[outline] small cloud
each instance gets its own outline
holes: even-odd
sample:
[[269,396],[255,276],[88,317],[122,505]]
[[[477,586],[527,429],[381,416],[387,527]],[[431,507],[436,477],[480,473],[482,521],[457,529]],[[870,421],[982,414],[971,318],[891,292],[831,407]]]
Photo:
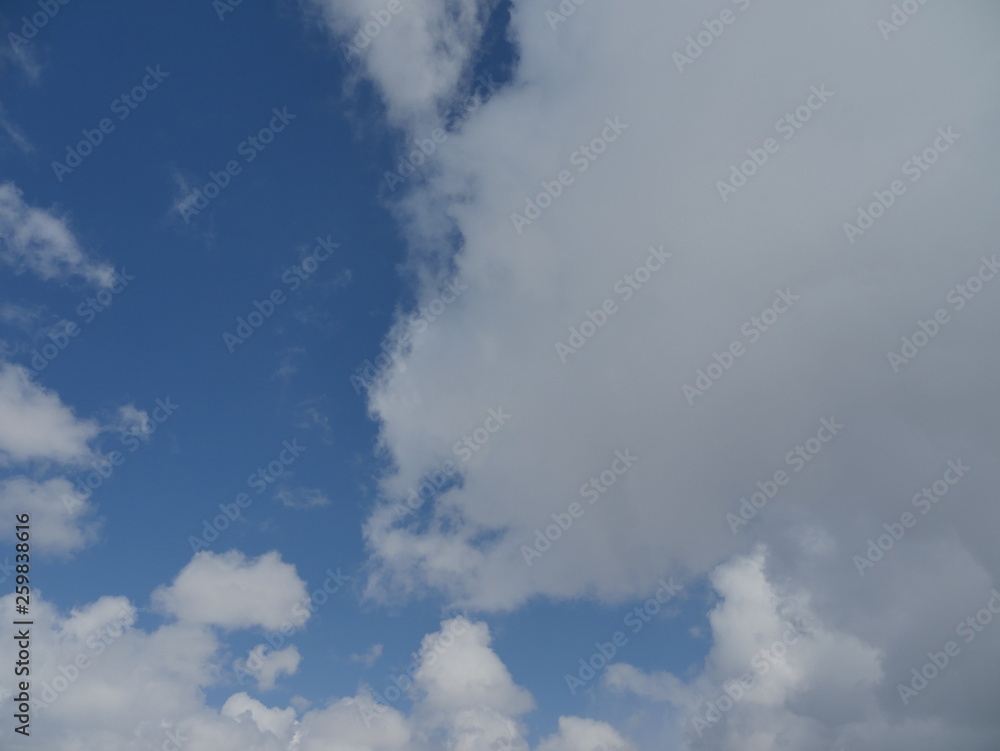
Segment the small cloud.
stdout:
[[260,690],[269,690],[274,688],[279,675],[294,675],[297,671],[302,657],[295,646],[290,646],[278,651],[269,651],[267,644],[259,644],[251,650],[245,660],[237,661],[234,666],[239,677],[247,673],[255,678]]
[[17,126],[6,117],[2,104],[0,104],[0,128],[7,136],[20,150],[26,154],[34,152],[34,147],[28,140]]
[[0,321],[29,333],[37,329],[42,313],[42,308],[38,306],[29,307],[9,302],[5,302],[0,307]]
[[367,667],[371,667],[374,663],[382,655],[383,649],[383,644],[375,643],[367,652],[360,654],[351,654],[349,659],[353,662],[363,663]]
[[281,364],[272,377],[272,380],[279,379],[286,381],[299,372],[297,360],[304,356],[306,351],[304,347],[289,347],[285,351]]
[[279,367],[272,377],[272,380],[276,379],[287,380],[292,376],[299,372],[297,367],[286,358]]
[[[315,406],[306,406],[303,411],[303,418],[298,422],[297,426],[302,429],[319,428],[322,432],[323,438],[327,443],[332,434],[332,430],[329,418]],[[320,400],[312,399],[301,403],[300,406],[307,404],[311,401],[314,403]]]
[[138,409],[132,403],[118,408],[118,418],[114,426],[119,432],[125,435],[138,436],[147,441],[154,428],[150,418],[146,411]]
[[282,487],[275,494],[275,498],[288,508],[301,509],[305,509],[328,505],[330,501],[326,495],[320,490],[315,488],[306,488],[302,487],[292,488]]
[[171,176],[175,186],[175,198],[172,207],[174,211],[183,216],[184,212],[192,207],[197,197],[192,186],[190,178],[176,168],[171,168]]

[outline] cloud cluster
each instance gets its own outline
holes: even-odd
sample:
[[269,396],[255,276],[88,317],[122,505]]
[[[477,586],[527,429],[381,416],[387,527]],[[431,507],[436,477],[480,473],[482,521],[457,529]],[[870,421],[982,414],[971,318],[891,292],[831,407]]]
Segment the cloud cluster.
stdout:
[[[530,693],[517,685],[494,651],[486,623],[444,621],[439,632],[427,635],[416,655],[419,663],[410,692],[411,712],[377,706],[365,686],[354,696],[335,698],[316,708],[270,707],[243,690],[234,690],[218,710],[205,703],[205,690],[233,690],[233,675],[220,670],[220,659],[228,648],[221,635],[232,629],[265,629],[290,608],[291,598],[305,593],[305,582],[274,552],[251,560],[234,550],[224,554],[198,553],[170,584],[153,591],[153,603],[172,617],[158,626],[139,626],[137,608],[125,598],[108,596],[64,614],[44,599],[32,603],[37,625],[33,629],[33,694],[43,707],[33,729],[33,741],[53,751],[147,751],[174,741],[187,751],[426,751],[443,748],[467,751],[495,748],[527,749],[520,717],[534,706]],[[560,730],[537,746],[542,751],[576,748],[631,751],[632,747],[607,724],[570,717],[560,719]],[[260,674],[262,690],[297,670],[298,651],[293,646],[269,655]],[[0,679],[0,700],[9,700],[15,687],[8,673]],[[14,644],[0,643],[0,660],[14,661]],[[456,634],[446,649],[435,648],[445,632]],[[0,729],[0,740],[8,740],[12,734],[9,725]],[[13,594],[0,600],[4,611],[12,605]]]
[[58,396],[32,380],[25,370],[3,362],[0,366],[0,463],[9,466],[12,462],[49,461],[69,464],[81,463],[93,456],[88,444],[100,431],[95,422],[77,419],[71,409],[62,403]]
[[[120,408],[116,424],[106,425],[80,416],[33,373],[0,357],[0,467],[12,473],[0,482],[0,534],[12,530],[14,513],[29,513],[36,553],[68,556],[98,540],[99,523],[93,519],[94,504],[90,500],[91,490],[106,481],[109,463],[96,446],[101,433],[114,428],[123,434],[145,434],[149,415],[130,404]],[[113,267],[89,258],[63,216],[27,203],[21,190],[13,182],[0,183],[0,263],[9,266],[17,276],[29,271],[46,282],[66,283],[76,276],[105,292],[116,281]],[[32,337],[42,333],[40,307],[5,301],[0,317]],[[36,351],[32,363],[51,360],[80,329],[71,332],[68,326],[47,333],[52,340],[44,345],[56,354],[43,356]]]
[[800,598],[780,591],[765,575],[765,551],[761,549],[717,568],[711,582],[721,600],[709,614],[713,643],[702,669],[688,682],[669,673],[647,673],[625,662],[610,666],[604,676],[607,686],[647,701],[672,705],[679,714],[674,720],[686,731],[689,748],[725,751],[750,747],[773,748],[786,744],[806,748],[820,740],[831,747],[838,738],[838,725],[870,723],[871,708],[878,703],[872,690],[882,682],[881,652],[849,634],[836,631],[821,622],[810,606],[807,595]]
[[[32,518],[34,542],[39,552],[60,555],[68,555],[96,541],[98,527],[90,517],[93,506],[85,499],[77,499],[74,485],[64,476],[52,473],[52,468],[79,470],[98,457],[92,443],[102,429],[95,421],[80,418],[54,393],[35,381],[23,368],[0,361],[0,467],[32,469],[31,474],[13,474],[0,481],[0,534],[12,533],[15,513],[28,513]],[[44,474],[52,475],[44,479],[38,477]],[[66,502],[67,498],[76,499],[71,503]]]

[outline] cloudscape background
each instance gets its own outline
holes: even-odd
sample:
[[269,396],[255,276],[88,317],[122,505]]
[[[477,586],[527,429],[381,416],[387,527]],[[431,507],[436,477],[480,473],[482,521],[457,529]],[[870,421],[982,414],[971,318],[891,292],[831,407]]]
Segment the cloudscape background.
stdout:
[[[2,747],[64,751],[371,751],[922,750],[1000,748],[996,666],[1000,653],[997,361],[1000,83],[1000,8],[986,0],[828,3],[454,0],[320,0],[86,5],[78,0],[14,0],[0,14],[0,551]],[[17,732],[16,553],[16,514],[30,514],[30,737]]]

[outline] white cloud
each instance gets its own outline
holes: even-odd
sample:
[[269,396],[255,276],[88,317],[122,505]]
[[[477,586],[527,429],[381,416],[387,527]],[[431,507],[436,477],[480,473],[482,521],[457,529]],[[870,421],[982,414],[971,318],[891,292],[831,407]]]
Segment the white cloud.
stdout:
[[363,664],[367,667],[371,667],[378,659],[382,655],[383,649],[383,644],[376,643],[367,651],[361,654],[354,654],[350,655],[351,662],[359,662]]
[[538,747],[536,751],[633,751],[635,746],[623,738],[611,727],[605,723],[576,717],[559,717],[559,733],[546,738]]
[[[534,703],[527,691],[515,685],[507,669],[490,647],[490,636],[486,623],[470,623],[464,619],[458,618],[443,622],[441,633],[425,636],[419,656],[422,664],[415,674],[415,683],[423,694],[422,705],[425,711],[453,713],[457,710],[487,708],[512,716],[523,714],[534,707]],[[453,645],[441,641],[441,635],[455,633]]]
[[[749,729],[801,749],[846,732],[864,696],[885,716],[860,728],[860,742],[884,749],[913,737],[894,686],[995,582],[1000,552],[987,530],[996,529],[1000,409],[992,395],[997,353],[985,347],[1000,311],[1000,283],[991,280],[960,310],[945,297],[981,269],[990,275],[1000,218],[973,196],[993,196],[1000,155],[989,135],[1000,111],[993,89],[999,16],[989,3],[927,7],[887,42],[876,23],[892,11],[853,0],[833,6],[732,3],[733,22],[682,72],[673,58],[719,14],[696,5],[585,3],[554,30],[537,4],[512,3],[510,36],[519,56],[512,81],[436,148],[420,184],[393,205],[412,246],[418,305],[434,299],[453,236],[462,237],[452,262],[467,290],[411,342],[368,395],[392,469],[364,531],[372,553],[368,594],[386,599],[438,590],[455,607],[513,610],[539,595],[562,600],[591,596],[609,604],[639,596],[670,571],[697,577],[766,543],[773,579],[800,593],[825,636],[762,683]],[[1000,730],[980,697],[998,688],[979,668],[993,651],[986,645],[936,685],[963,685],[964,710],[941,688],[928,688],[924,705],[946,718],[928,744],[967,747],[969,717],[984,729],[970,741],[977,749],[995,747]],[[497,404],[515,416],[462,471],[462,481],[401,520],[390,509],[454,453],[453,447]],[[850,561],[912,506],[910,499],[959,457],[974,469],[862,579]],[[886,357],[942,307],[951,321],[897,374]],[[751,626],[722,617],[712,659],[727,667],[756,642]],[[907,188],[853,245],[843,227],[897,178]],[[578,491],[628,447],[639,459],[592,507]],[[529,568],[521,551],[575,501],[586,509]],[[782,470],[789,478],[745,526],[733,531],[725,518]],[[724,201],[717,185],[772,137],[780,148]],[[547,189],[551,195],[520,233],[510,218]],[[582,346],[561,362],[555,344],[569,342],[571,329],[588,331]],[[410,96],[380,84],[391,113],[407,109]],[[657,270],[636,272],[659,246],[673,255]],[[406,61],[397,55],[398,71],[371,73],[377,81],[404,81]],[[844,425],[833,440],[816,440],[823,418]],[[714,373],[702,395],[685,398],[702,370]],[[754,627],[767,634],[774,616],[750,608]],[[681,688],[657,677],[648,686],[664,696]],[[815,703],[822,695],[826,714],[789,703]],[[802,682],[823,675],[827,694]],[[885,677],[873,689],[875,653]],[[607,298],[617,305],[613,315],[599,313]],[[925,171],[912,161],[929,148]],[[552,188],[562,169],[573,182]],[[742,345],[741,354],[726,359],[732,341]],[[851,691],[849,677],[869,688]]]
[[0,363],[0,464],[31,461],[51,461],[66,464],[78,464],[94,457],[87,443],[99,433],[99,427],[95,422],[78,419],[70,408],[63,404],[58,395],[34,382],[25,369],[6,363]]
[[[907,678],[905,669],[887,663],[885,651],[830,623],[836,616],[819,617],[808,593],[784,591],[767,571],[765,549],[759,548],[751,554],[731,560],[713,571],[711,582],[721,601],[708,614],[714,642],[701,668],[679,676],[664,672],[648,673],[624,662],[607,667],[603,685],[636,699],[636,715],[645,707],[670,705],[674,711],[653,711],[651,716],[663,718],[660,737],[684,737],[678,747],[688,751],[735,751],[750,748],[828,748],[933,749],[960,743],[963,748],[989,749],[995,737],[995,723],[968,733],[961,721],[963,709],[955,713],[939,702],[923,706],[936,720],[902,712],[895,684]],[[896,631],[890,645],[911,641],[912,634]],[[964,608],[948,609],[945,619],[953,626]],[[964,678],[978,684],[977,667],[968,664],[957,669],[971,669]],[[955,691],[964,679],[953,674],[956,684],[937,687],[942,692]],[[959,693],[968,698],[976,693],[967,683]],[[919,639],[916,644],[907,660],[922,654]],[[995,653],[996,645],[984,646],[986,652]]]
[[[539,594],[568,599],[592,591],[610,602],[641,593],[673,562],[699,573],[747,547],[755,536],[775,544],[794,506],[837,545],[854,541],[853,514],[889,515],[931,464],[966,453],[986,472],[998,447],[988,376],[992,361],[981,348],[1000,297],[984,291],[948,331],[950,345],[935,341],[905,375],[905,397],[885,355],[994,249],[995,221],[973,202],[959,202],[946,231],[925,226],[959,186],[989,192],[996,159],[979,133],[997,110],[977,54],[993,55],[973,9],[940,8],[947,31],[910,26],[891,53],[902,73],[899,85],[884,93],[871,73],[888,53],[866,4],[778,9],[754,3],[691,68],[679,74],[670,56],[704,21],[701,9],[634,3],[628,13],[589,3],[553,31],[537,6],[514,4],[511,29],[521,56],[515,79],[438,148],[428,185],[404,198],[398,211],[430,279],[437,256],[423,251],[457,228],[464,242],[454,261],[469,291],[447,308],[396,362],[369,400],[397,471],[382,488],[393,502],[444,461],[486,408],[500,404],[518,416],[488,445],[488,460],[463,465],[464,480],[431,508],[434,520],[417,528],[374,514],[366,530],[376,565],[372,593],[439,588],[460,605],[510,609]],[[841,225],[856,215],[856,207],[949,123],[969,131],[894,207],[859,248],[848,244]],[[848,426],[741,535],[733,535],[723,519],[758,482],[789,466],[784,457],[832,416]],[[628,446],[641,458],[637,466],[529,570],[519,549],[579,495],[575,489],[605,469],[615,450]],[[734,199],[722,204],[715,185],[746,152],[772,135],[783,147]],[[565,168],[575,182],[520,236],[509,219]],[[610,297],[619,309],[579,351],[562,364],[554,347]],[[746,351],[692,406],[681,390],[736,339]],[[775,131],[775,123],[823,84],[835,94],[789,142]],[[570,160],[616,116],[629,128],[581,173]],[[627,300],[614,288],[661,245],[674,256]],[[800,300],[752,342],[741,332],[777,298],[776,290],[791,290]],[[965,407],[927,411],[944,383],[962,373]],[[761,47],[775,44],[792,66],[774,66]],[[867,444],[895,448],[874,467]],[[945,70],[968,83],[956,91],[943,85]],[[941,56],[926,60],[926,39],[935,39]],[[430,282],[416,290],[419,301],[437,294]],[[977,513],[996,520],[997,511],[977,503]],[[919,89],[919,112],[907,110]]]
[[140,437],[144,440],[149,440],[149,436],[155,428],[151,421],[148,413],[144,410],[139,409],[132,404],[127,404],[118,408],[118,424],[114,427],[120,432],[128,435]]
[[237,550],[217,554],[207,551],[198,552],[170,585],[158,588],[153,594],[153,602],[161,611],[174,616],[184,623],[212,625],[228,629],[259,627],[271,630],[277,630],[285,623],[294,621],[293,606],[309,599],[305,584],[297,575],[294,566],[283,562],[278,553],[272,551],[250,560]]
[[246,659],[238,663],[238,667],[254,675],[257,681],[258,688],[262,690],[269,690],[275,687],[278,675],[293,675],[298,669],[302,657],[294,645],[275,651],[265,644],[259,644],[249,651]]
[[[147,630],[139,625],[136,607],[124,596],[106,596],[63,615],[37,592],[31,601],[36,623],[32,630],[33,741],[50,751],[79,751],[98,747],[104,751],[147,751],[175,741],[186,751],[435,751],[482,751],[489,748],[527,751],[523,726],[516,718],[534,705],[529,693],[514,683],[507,669],[491,649],[487,624],[452,618],[423,640],[414,679],[414,706],[409,714],[375,705],[365,689],[354,696],[335,698],[314,709],[295,699],[292,707],[271,707],[244,691],[234,691],[218,709],[206,704],[206,692],[224,695],[232,680],[218,666],[229,648],[203,615]],[[608,724],[563,716],[558,733],[544,740],[537,750],[632,751]],[[236,586],[227,600],[227,607],[244,614],[258,607],[258,592]],[[0,675],[0,701],[9,701],[14,692],[14,676],[8,671]],[[292,645],[271,656],[293,670],[300,656]],[[16,648],[13,639],[0,641],[0,660],[13,665]],[[180,574],[204,573],[204,554],[197,555]],[[266,556],[257,560],[258,572],[267,577],[276,564]],[[0,743],[13,742],[10,722],[0,726]],[[0,608],[10,609],[14,595],[0,597]],[[247,627],[259,626],[260,617],[242,618]]]
[[107,631],[116,632],[119,627],[128,629],[136,623],[138,611],[127,598],[119,596],[103,596],[94,602],[78,608],[71,609],[68,617],[59,624],[58,631],[60,640],[84,644],[89,636]]
[[90,518],[94,506],[86,499],[79,498],[69,480],[60,477],[39,481],[23,476],[16,476],[0,481],[0,534],[12,539],[16,526],[15,515],[27,513],[30,517],[31,541],[36,552],[61,556],[67,556],[97,541],[100,523]]
[[[424,126],[436,120],[469,68],[481,38],[488,13],[496,4],[495,0],[480,3],[475,0],[407,0],[399,4],[400,12],[387,15],[391,19],[383,27],[373,20],[373,14],[388,13],[382,0],[350,0],[343,2],[328,0],[309,0],[336,38],[340,49],[350,63],[361,65],[361,72],[372,80],[385,97],[390,121],[397,125]],[[364,27],[373,23],[378,32],[371,38],[365,32]]]
[[291,736],[291,731],[296,723],[295,711],[290,708],[280,710],[267,707],[244,692],[233,695],[226,701],[221,711],[222,715],[239,720],[247,714],[262,733],[269,733],[278,738],[287,738]]
[[25,202],[22,192],[11,182],[0,183],[0,261],[12,266],[16,272],[31,271],[44,280],[62,280],[77,274],[96,286],[109,287],[113,280],[113,268],[107,264],[96,263],[88,259],[64,219],[51,212],[32,206]]

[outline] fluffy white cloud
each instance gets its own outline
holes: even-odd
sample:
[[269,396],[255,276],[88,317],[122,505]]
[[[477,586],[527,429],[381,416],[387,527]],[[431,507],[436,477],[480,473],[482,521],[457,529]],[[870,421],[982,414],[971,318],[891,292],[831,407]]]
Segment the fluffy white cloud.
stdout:
[[244,692],[233,695],[226,701],[221,710],[222,715],[239,720],[244,716],[248,716],[257,727],[261,733],[269,733],[278,738],[291,738],[291,731],[297,722],[294,709],[288,708],[282,710],[267,707]]
[[486,19],[497,0],[410,0],[393,4],[401,10],[391,14],[382,0],[308,0],[336,37],[341,51],[348,62],[361,66],[360,73],[370,78],[384,95],[390,120],[395,124],[415,127],[419,122],[423,128],[441,114],[439,110],[453,94],[456,87],[467,73],[481,37]]
[[[998,689],[979,667],[993,654],[990,641],[926,691],[920,718],[901,707],[895,686],[994,584],[1000,554],[989,533],[1000,520],[995,502],[998,409],[990,395],[996,354],[983,348],[1000,305],[994,289],[997,217],[968,195],[992,195],[1000,155],[987,135],[999,112],[989,65],[998,18],[987,3],[921,9],[920,22],[887,32],[888,9],[861,3],[775,7],[740,0],[725,23],[701,8],[637,2],[615,7],[587,2],[558,24],[537,4],[513,2],[511,32],[519,57],[513,82],[444,142],[422,172],[427,182],[395,206],[414,247],[420,305],[437,297],[442,249],[456,230],[463,242],[453,261],[468,290],[413,341],[370,394],[396,472],[382,484],[388,506],[374,510],[365,530],[373,555],[372,595],[441,589],[459,605],[513,609],[538,593],[564,599],[592,593],[609,602],[637,595],[671,568],[703,574],[725,560],[714,581],[727,600],[710,618],[716,642],[702,677],[706,690],[748,661],[792,612],[815,629],[790,659],[775,667],[706,747],[811,747],[839,738],[854,748],[995,747],[1000,731],[983,699]],[[447,459],[456,460],[453,444],[476,429],[487,409],[500,404],[515,416],[461,467],[463,482],[400,521],[390,509]],[[923,522],[886,552],[865,553],[921,492],[958,459],[974,467]],[[377,46],[387,35],[374,39],[364,62],[399,124],[413,107],[413,93],[392,85],[412,74],[407,57]],[[617,678],[690,712],[693,690],[676,677],[620,669]],[[898,374],[887,357],[940,309],[948,310],[948,323]],[[591,508],[579,492],[626,448],[640,458]],[[576,501],[587,512],[554,540],[529,567],[522,553]],[[771,574],[799,593],[799,606],[786,602],[763,576],[759,557],[740,558],[759,539],[769,545]],[[871,224],[858,214],[897,179],[905,189]],[[872,570],[858,572],[857,555],[880,558]],[[822,420],[843,425],[831,441]],[[759,491],[757,511],[739,500]],[[661,266],[649,248],[672,254]],[[554,183],[564,169],[573,183]]]
[[256,677],[258,687],[262,690],[274,689],[278,675],[293,675],[297,670],[302,657],[294,645],[275,651],[265,644],[259,644],[250,651],[246,659],[237,663],[236,669],[238,674],[241,669]]
[[148,413],[144,410],[138,409],[132,403],[119,407],[116,428],[119,432],[134,436],[138,436],[147,441],[150,435],[155,428]]
[[137,620],[138,612],[128,599],[120,596],[104,596],[94,602],[79,608],[71,609],[69,615],[59,625],[59,639],[77,643],[84,643],[91,634],[98,634],[119,628],[127,629],[133,626]]
[[69,480],[59,477],[39,482],[23,475],[0,481],[0,533],[8,539],[13,539],[16,515],[26,513],[30,516],[32,546],[38,552],[63,556],[71,554],[97,541],[100,524],[90,517],[94,507],[88,500],[79,498]]
[[[467,290],[414,339],[369,394],[394,471],[381,485],[386,504],[374,510],[365,528],[374,568],[367,592],[380,598],[438,589],[457,606],[512,610],[538,595],[564,599],[593,595],[608,603],[640,595],[671,570],[700,576],[766,543],[772,580],[797,593],[823,635],[771,673],[741,710],[758,747],[807,747],[840,737],[860,748],[906,747],[920,723],[895,693],[897,684],[995,584],[1000,552],[988,530],[996,529],[1000,409],[991,395],[997,354],[986,347],[1000,309],[995,240],[1000,220],[978,196],[994,196],[1000,154],[989,134],[998,115],[993,38],[1000,20],[989,3],[927,7],[896,32],[878,24],[893,12],[864,2],[778,6],[739,0],[721,22],[717,9],[638,1],[618,5],[586,3],[553,27],[544,7],[514,1],[509,34],[518,53],[513,80],[438,147],[418,182],[394,207],[411,240],[419,306],[436,298],[450,261]],[[982,697],[998,689],[980,668],[993,649],[987,640],[921,696],[921,715],[938,721],[923,745],[993,748],[1000,731]],[[712,665],[736,667],[784,615],[755,610],[721,579],[733,599],[715,615]],[[391,509],[448,459],[458,464],[463,480],[400,519]],[[499,405],[513,417],[466,461],[452,448]],[[950,461],[971,466],[925,518],[911,498],[941,482]],[[919,522],[886,552],[865,553],[908,510]],[[632,676],[665,698],[685,688],[663,676]],[[390,112],[406,111],[410,95],[381,84]],[[408,61],[396,54],[397,71],[371,73],[377,81],[404,81]],[[639,457],[625,472],[611,472],[618,450]],[[860,696],[875,703],[878,719],[860,723]],[[766,593],[763,581],[735,574],[747,592]],[[855,555],[881,559],[859,574]],[[527,565],[523,546],[545,549]],[[963,706],[944,689],[962,684]]]
[[54,213],[28,204],[24,199],[23,193],[11,182],[0,183],[0,261],[12,266],[16,272],[31,271],[46,280],[62,280],[77,274],[96,286],[108,287],[113,280],[113,269],[110,265],[90,261],[63,219]]
[[45,460],[62,463],[80,463],[93,457],[87,443],[99,433],[99,426],[91,421],[78,419],[70,408],[63,404],[58,395],[32,380],[25,369],[8,363],[0,363],[0,464]]
[[[732,751],[749,748],[793,748],[932,749],[962,741],[962,747],[985,751],[995,743],[996,722],[970,732],[961,726],[962,713],[932,699],[916,717],[903,712],[896,685],[911,678],[902,666],[887,664],[885,652],[819,617],[808,593],[785,591],[768,576],[765,549],[759,548],[749,555],[731,560],[714,571],[710,580],[721,601],[709,613],[713,642],[702,667],[681,677],[664,672],[648,673],[625,662],[608,666],[603,684],[638,700],[638,705],[672,705],[660,730],[663,735],[684,737],[678,746],[686,751]],[[979,683],[977,666],[955,662],[971,682]],[[919,643],[906,657],[922,665],[927,658]],[[995,659],[997,644],[981,644],[983,659]],[[930,687],[945,693],[961,683],[961,677],[954,684]],[[913,634],[896,632],[896,641],[909,642]],[[958,618],[949,613],[953,627]]]
[[436,634],[426,636],[421,647],[420,658],[423,662],[415,675],[416,684],[425,694],[423,705],[427,711],[466,709],[480,707],[487,707],[512,716],[519,715],[533,708],[533,700],[525,690],[515,685],[507,669],[489,646],[491,640],[485,623],[470,623],[460,618],[442,623],[442,633],[456,632],[455,641],[439,651],[440,635]]
[[[217,694],[234,684],[234,674],[219,670],[221,658],[229,649],[202,611],[152,629],[138,625],[138,609],[127,598],[107,596],[63,614],[37,593],[31,600],[36,623],[31,630],[32,654],[33,741],[53,751],[148,751],[176,745],[188,751],[438,751],[528,750],[519,716],[534,706],[531,695],[513,682],[509,672],[491,648],[487,624],[458,618],[443,622],[439,631],[426,637],[420,647],[411,696],[414,702],[410,714],[374,702],[365,688],[353,696],[332,699],[315,709],[269,706],[245,691],[234,691],[217,710],[205,702],[208,688]],[[632,751],[609,725],[571,717],[561,718],[559,732],[543,741],[538,751],[580,748],[590,751]],[[254,590],[236,585],[226,603],[240,614],[253,612],[260,598]],[[186,588],[185,573],[203,573],[216,582],[222,577],[205,569],[204,553],[197,555],[171,587]],[[274,575],[275,560],[266,555],[245,566],[226,565],[230,582],[235,569],[253,569],[265,576]],[[300,655],[292,645],[270,656],[293,671]],[[15,691],[13,674],[0,673],[0,701],[9,702]],[[13,638],[0,641],[0,660],[13,665],[16,648]],[[10,722],[0,726],[0,743],[14,742]],[[246,627],[263,626],[260,616],[245,616],[241,620]],[[6,611],[13,605],[13,594],[0,598],[0,607]]]
[[[259,627],[272,630],[279,629],[284,623],[296,621],[295,606],[309,599],[304,582],[297,576],[294,566],[283,562],[279,554],[273,551],[250,561],[237,550],[216,554],[206,550],[197,553],[170,585],[158,588],[153,594],[153,601],[160,610],[186,623],[211,625],[229,629]],[[303,608],[300,623],[307,619],[309,611]]]
[[391,708],[373,722],[366,721],[359,708],[374,709],[370,699],[364,696],[337,700],[322,709],[309,712],[302,718],[298,749],[306,751],[403,751],[412,747],[413,731],[404,715]]
[[[522,54],[514,81],[438,148],[427,187],[410,194],[400,209],[416,245],[457,228],[465,242],[454,260],[467,290],[401,356],[370,400],[398,469],[383,488],[395,501],[454,453],[451,447],[498,403],[515,415],[462,470],[465,482],[433,505],[433,523],[413,528],[376,515],[367,531],[381,569],[377,586],[430,584],[473,606],[513,607],[537,593],[568,598],[594,589],[606,600],[638,594],[675,562],[700,573],[761,537],[771,542],[784,530],[793,506],[838,540],[855,541],[854,515],[888,516],[913,487],[927,482],[925,468],[964,455],[985,473],[997,447],[987,373],[992,370],[981,346],[1000,299],[987,288],[950,325],[903,374],[893,374],[885,354],[946,300],[945,295],[993,254],[991,218],[972,201],[957,204],[947,234],[925,219],[961,185],[988,192],[995,158],[979,134],[998,106],[975,92],[989,87],[972,49],[988,44],[969,9],[936,10],[950,20],[939,49],[967,51],[926,61],[925,29],[910,26],[891,51],[902,73],[899,86],[885,93],[872,75],[888,52],[864,3],[844,6],[776,9],[754,3],[692,67],[678,73],[670,54],[701,27],[701,9],[636,3],[629,13],[587,3],[553,32],[539,8],[515,5],[512,28]],[[580,495],[576,489],[608,468],[616,451],[629,447],[640,461],[532,567],[526,566],[520,549]],[[857,206],[897,176],[911,186],[859,245],[849,245],[841,225],[857,219]],[[724,516],[782,468],[793,480],[751,526],[734,536]],[[782,146],[737,195],[723,203],[715,185],[770,136]],[[902,164],[938,139],[938,126],[964,133],[917,184],[900,172]],[[511,221],[562,169],[575,179],[520,235]],[[831,416],[846,427],[807,464],[786,464],[786,455],[815,435]],[[967,402],[946,411],[923,408],[960,373]],[[723,375],[690,405],[681,388],[707,369]],[[811,119],[787,142],[774,124],[804,105]],[[555,347],[592,327],[597,331],[563,363]],[[970,83],[961,93],[932,86],[947,70]],[[773,69],[760,46],[774,46],[796,65]],[[593,139],[616,138],[593,162],[580,150]],[[817,112],[809,109],[812,85],[834,93]],[[894,449],[874,467],[866,442]],[[907,108],[918,88],[922,93],[919,128]],[[652,272],[637,267],[660,265],[648,249],[661,247],[673,255]],[[417,291],[423,303],[438,293],[429,285]],[[600,312],[605,299],[615,301],[616,314]],[[733,341],[743,344],[741,357],[727,354]],[[824,40],[799,30],[824,28]],[[617,135],[606,119],[628,127]],[[995,520],[996,508],[976,509]]]
[[633,751],[635,746],[623,738],[611,727],[604,723],[576,717],[559,717],[559,732],[547,738],[538,746],[537,751]]

